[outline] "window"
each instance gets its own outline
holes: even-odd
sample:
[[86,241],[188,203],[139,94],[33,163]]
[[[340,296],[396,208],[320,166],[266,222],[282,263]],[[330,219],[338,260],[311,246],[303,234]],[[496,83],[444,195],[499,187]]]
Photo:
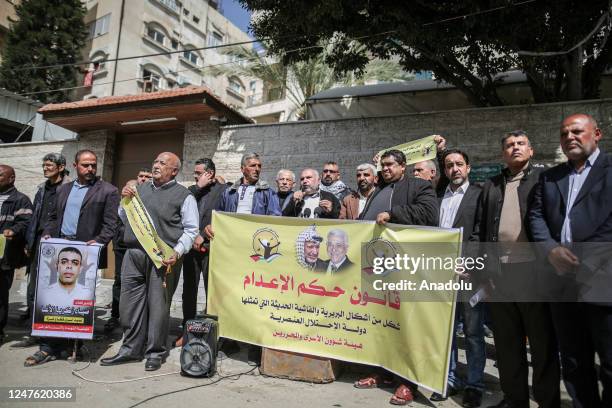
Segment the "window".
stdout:
[[184,8],[183,10],[183,14],[186,16],[188,16],[190,13],[188,9]]
[[165,35],[160,31],[152,27],[147,27],[147,37],[148,37],[154,41],[162,45],[164,45],[165,37]]
[[179,12],[179,6],[176,1],[177,0],[156,0],[160,3],[173,11],[177,13]]
[[147,69],[143,69],[143,88],[144,92],[155,92],[161,88],[161,76],[158,74],[151,71]]
[[242,95],[244,90],[243,86],[238,79],[234,78],[229,78],[229,88],[236,93]]
[[193,15],[192,18],[193,22],[196,24],[198,24],[200,20],[197,16]]
[[199,58],[195,51],[189,50],[185,50],[183,53],[183,58],[192,63],[196,65],[198,64]]
[[213,32],[209,32],[208,39],[208,45],[211,46],[217,46],[222,44],[223,42],[223,36],[217,32],[215,31],[211,31]]
[[251,92],[255,92],[256,88],[256,81],[250,81],[249,87]]
[[88,38],[94,38],[101,35],[105,34],[109,31],[110,19],[111,14],[110,13],[92,22],[88,25],[88,29],[89,33]]
[[177,49],[178,49],[179,44],[178,40],[172,39],[171,41],[171,45],[172,49],[176,50]]

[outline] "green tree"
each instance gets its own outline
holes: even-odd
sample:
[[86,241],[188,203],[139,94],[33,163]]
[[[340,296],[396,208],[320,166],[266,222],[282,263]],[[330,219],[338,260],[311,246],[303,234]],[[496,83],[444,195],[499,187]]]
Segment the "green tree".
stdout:
[[[0,69],[0,86],[16,93],[25,93],[72,87],[76,85],[78,66],[68,65],[50,68],[34,68],[48,65],[73,63],[80,60],[81,51],[87,34],[83,20],[86,11],[81,0],[24,0],[15,9],[17,19],[11,23],[3,53],[3,60]],[[34,97],[44,102],[60,102],[68,100],[69,91],[55,91],[47,93],[36,94]]]
[[215,76],[220,75],[250,77],[261,79],[265,83],[267,88],[273,90],[280,90],[294,105],[293,113],[298,117],[303,117],[305,102],[310,96],[339,84],[344,85],[361,85],[370,80],[377,80],[387,82],[407,80],[412,79],[412,75],[403,72],[402,68],[397,62],[379,60],[375,59],[368,62],[363,70],[338,73],[326,62],[327,52],[325,47],[314,47],[318,52],[306,60],[283,64],[281,58],[277,56],[268,56],[264,53],[259,53],[254,49],[241,46],[221,49],[220,53],[230,56],[237,62],[232,64],[213,66],[205,69],[204,74]]
[[[326,41],[334,47],[325,60],[339,72],[363,70],[371,56],[386,58],[397,56],[406,71],[432,71],[436,78],[455,85],[477,106],[493,106],[505,104],[496,91],[504,81],[503,71],[517,69],[525,73],[535,101],[544,102],[595,98],[599,96],[602,75],[612,64],[610,4],[608,0],[594,0],[587,3],[571,0],[472,0],[459,2],[450,0],[417,0],[405,1],[371,0],[239,0],[255,14],[252,29],[257,37],[267,39],[271,51],[282,55],[285,63],[309,60],[315,53],[311,47]],[[351,46],[355,39],[365,46],[365,51]]]

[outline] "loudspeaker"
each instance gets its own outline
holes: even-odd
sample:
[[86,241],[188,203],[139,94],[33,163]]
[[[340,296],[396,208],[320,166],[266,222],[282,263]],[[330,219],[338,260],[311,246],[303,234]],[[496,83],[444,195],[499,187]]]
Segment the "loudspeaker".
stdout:
[[181,370],[181,374],[193,377],[211,377],[215,375],[216,371],[218,332],[218,324],[216,320],[210,316],[199,316],[194,319],[188,320],[185,324],[183,337],[184,341],[180,356]]

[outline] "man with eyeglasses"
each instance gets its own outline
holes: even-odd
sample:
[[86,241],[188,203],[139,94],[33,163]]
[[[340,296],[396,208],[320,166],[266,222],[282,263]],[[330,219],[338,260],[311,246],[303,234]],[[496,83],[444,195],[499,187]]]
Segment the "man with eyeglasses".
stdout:
[[333,161],[328,161],[324,165],[321,177],[321,184],[320,189],[334,195],[340,203],[348,195],[352,193],[352,190],[339,178],[341,177],[339,167],[337,163]]
[[145,371],[158,370],[169,353],[167,341],[171,300],[178,283],[184,254],[190,250],[198,233],[198,212],[196,200],[187,188],[177,183],[176,179],[181,167],[181,162],[178,156],[169,152],[163,152],[157,156],[152,167],[152,182],[139,185],[130,182],[122,189],[122,197],[133,197],[137,192],[160,238],[173,249],[173,254],[162,261],[163,266],[158,269],[146,253],[137,239],[126,217],[125,211],[121,208],[119,214],[125,225],[124,241],[128,249],[125,256],[122,268],[122,288],[120,300],[121,323],[124,330],[123,344],[116,355],[101,360],[101,364],[106,366],[122,364],[146,358]]
[[292,170],[285,169],[281,169],[277,174],[276,180],[277,188],[277,192],[276,192],[281,210],[285,209],[291,200],[293,193],[293,188],[295,184],[295,175]]
[[339,217],[341,204],[332,193],[320,190],[320,180],[318,172],[314,169],[307,168],[301,172],[300,179],[301,190],[294,193],[290,203],[283,211],[283,215],[287,216],[305,218],[327,218],[336,219]]

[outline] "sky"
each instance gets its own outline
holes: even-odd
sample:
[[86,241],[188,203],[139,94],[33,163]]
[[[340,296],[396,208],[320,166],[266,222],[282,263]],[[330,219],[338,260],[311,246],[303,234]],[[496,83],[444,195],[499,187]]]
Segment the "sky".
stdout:
[[249,23],[250,19],[250,12],[242,8],[241,4],[236,0],[222,0],[221,4],[224,16],[237,26],[243,31],[248,33],[252,37],[251,33],[249,33],[248,28]]

